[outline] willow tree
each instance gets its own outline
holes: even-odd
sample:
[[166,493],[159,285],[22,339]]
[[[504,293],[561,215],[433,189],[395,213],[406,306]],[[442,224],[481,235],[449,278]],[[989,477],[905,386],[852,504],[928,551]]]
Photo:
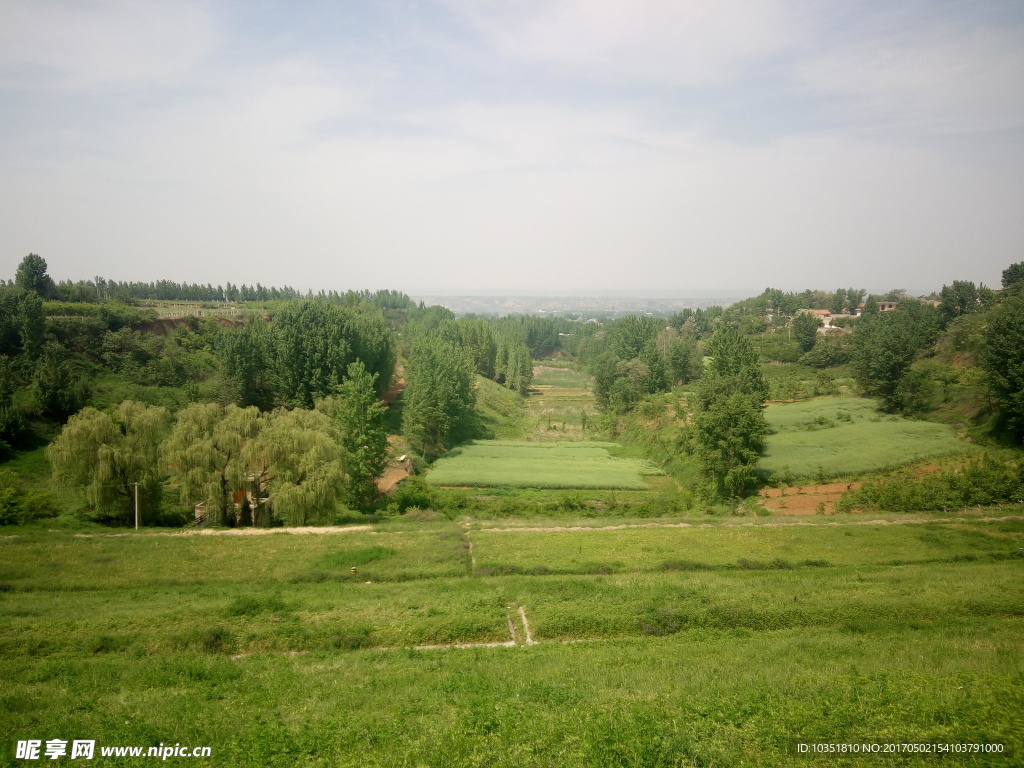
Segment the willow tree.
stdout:
[[243,455],[243,448],[247,441],[257,438],[265,421],[257,407],[240,408],[234,405],[225,406],[215,403],[194,403],[180,412],[173,430],[164,445],[163,455],[180,487],[181,501],[191,504],[204,503],[208,521],[216,526],[234,521],[234,492],[248,488],[251,473]]
[[98,510],[117,513],[125,523],[130,519],[134,508],[135,486],[138,482],[140,510],[146,513],[155,511],[159,505],[162,474],[159,446],[168,429],[169,415],[165,408],[149,406],[132,401],[124,401],[109,414],[89,407],[72,416],[47,451],[55,482],[63,487],[84,488],[89,502]]
[[337,394],[317,402],[316,409],[328,415],[339,434],[339,438],[347,456],[347,483],[345,491],[346,501],[355,508],[369,512],[378,494],[376,481],[382,474],[387,464],[388,442],[384,419],[387,408],[378,398],[376,392],[376,375],[367,371],[360,360],[348,366],[346,380],[338,387]]
[[325,413],[300,409],[290,411],[279,409],[264,417],[265,425],[257,437],[248,443],[243,450],[243,461],[252,471],[262,473],[268,480],[270,502],[274,516],[288,525],[305,525],[321,513],[330,512],[345,487],[345,452],[340,443],[341,436]]

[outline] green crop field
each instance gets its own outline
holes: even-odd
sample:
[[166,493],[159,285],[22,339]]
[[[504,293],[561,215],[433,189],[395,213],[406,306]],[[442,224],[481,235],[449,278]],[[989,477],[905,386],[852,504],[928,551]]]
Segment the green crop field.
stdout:
[[536,374],[531,383],[535,386],[550,386],[564,388],[590,389],[593,384],[593,377],[586,373],[568,368],[552,367],[542,363],[534,367]]
[[638,459],[617,458],[610,455],[608,449],[616,447],[613,443],[587,442],[545,442],[479,441],[454,450],[437,462],[426,478],[428,483],[439,486],[502,486],[526,488],[569,489],[642,489],[647,487],[642,476],[657,472],[649,463]]
[[98,765],[132,764],[132,758],[99,758],[101,746],[175,744],[211,747],[205,766],[739,766],[935,765],[935,758],[910,755],[888,761],[827,755],[800,757],[797,742],[1000,743],[1003,754],[943,758],[943,765],[1018,765],[1024,742],[1020,713],[1024,708],[1024,520],[932,519],[923,524],[881,525],[851,515],[818,525],[778,526],[771,521],[699,523],[690,528],[605,528],[587,532],[485,530],[486,522],[389,523],[321,535],[117,535],[22,528],[0,538],[0,722],[7,739],[0,764],[13,765],[16,740],[96,739]]
[[916,421],[878,413],[874,402],[866,398],[821,398],[800,403],[771,405],[764,410],[772,433],[768,437],[766,451],[760,462],[760,470],[775,477],[810,478],[820,474],[826,477],[842,477],[897,467],[920,460],[965,451],[969,446],[957,439],[951,427],[930,422]]

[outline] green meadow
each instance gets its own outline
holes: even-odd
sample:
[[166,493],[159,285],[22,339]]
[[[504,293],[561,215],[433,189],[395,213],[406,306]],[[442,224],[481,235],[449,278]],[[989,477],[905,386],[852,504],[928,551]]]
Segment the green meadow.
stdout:
[[521,488],[572,489],[643,489],[647,487],[642,475],[658,473],[649,463],[639,459],[616,458],[607,449],[617,447],[615,443],[581,442],[478,441],[455,449],[436,462],[426,478],[429,484],[439,486],[504,486]]
[[889,469],[926,459],[964,451],[968,445],[958,440],[951,427],[931,422],[915,421],[879,413],[875,402],[869,399],[841,397],[831,397],[789,404],[771,404],[764,411],[771,430],[760,466],[761,472],[775,479],[790,477],[796,479],[817,477],[836,478]]
[[554,387],[563,388],[590,389],[593,384],[593,377],[585,372],[566,367],[554,367],[542,363],[534,367],[536,373],[531,384],[535,387]]
[[815,526],[691,519],[692,527],[498,531],[490,521],[418,523],[398,521],[318,535],[112,535],[90,528],[87,535],[23,527],[0,539],[0,723],[7,738],[0,764],[18,766],[13,747],[18,739],[95,738],[98,746],[177,744],[212,747],[206,766],[750,766],[935,765],[935,757],[907,756],[891,760],[798,755],[797,742],[1001,743],[1003,754],[943,759],[949,765],[1017,765],[1024,745],[1024,548],[1024,521],[932,518],[916,525],[868,524],[856,516],[838,516]]

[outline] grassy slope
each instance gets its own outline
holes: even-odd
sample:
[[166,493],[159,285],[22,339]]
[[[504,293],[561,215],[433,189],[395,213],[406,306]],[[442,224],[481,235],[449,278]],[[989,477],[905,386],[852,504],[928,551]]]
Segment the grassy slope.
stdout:
[[773,432],[768,438],[766,451],[759,465],[763,471],[778,476],[788,474],[795,478],[815,477],[821,471],[827,477],[845,477],[902,466],[919,460],[966,450],[968,446],[957,439],[949,427],[935,423],[915,421],[876,413],[874,401],[858,398],[823,398],[810,401],[769,406],[764,412]]
[[543,443],[483,441],[460,448],[436,462],[426,481],[432,485],[465,486],[502,486],[559,489],[570,488],[640,489],[647,488],[641,475],[651,469],[640,460],[614,458],[608,452],[609,444],[590,442],[571,442]]
[[[480,561],[530,562],[525,536],[541,557],[566,564],[572,545],[585,547],[589,562],[625,568],[614,575],[471,576],[464,528],[449,523],[326,536],[197,537],[112,536],[85,538],[21,529],[19,537],[0,539],[2,637],[0,720],[9,739],[0,760],[12,764],[16,738],[96,738],[100,745],[175,743],[213,747],[209,765],[428,766],[794,765],[793,742],[862,740],[998,742],[1018,756],[1024,745],[1019,713],[1024,706],[1022,561],[989,557],[1018,550],[1024,529],[1019,521],[899,526],[746,527],[604,531],[577,535],[468,533]],[[548,641],[532,648],[417,652],[354,648],[431,642],[508,639],[506,615],[519,604],[527,609],[534,634],[541,641],[605,639],[568,645]],[[827,552],[833,566],[767,570],[662,571],[657,564],[684,551],[715,563]],[[233,653],[289,650],[310,655],[229,657]],[[821,756],[815,766],[854,764]],[[916,562],[900,567],[881,564],[889,557]],[[933,765],[931,758],[892,764]],[[978,763],[1013,765],[1012,758]]]

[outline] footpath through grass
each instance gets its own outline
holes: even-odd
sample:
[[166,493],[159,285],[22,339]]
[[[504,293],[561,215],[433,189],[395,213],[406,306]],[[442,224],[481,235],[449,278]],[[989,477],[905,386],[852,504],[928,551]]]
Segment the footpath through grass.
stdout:
[[643,489],[647,487],[642,476],[658,472],[653,466],[643,460],[612,457],[607,449],[617,447],[615,443],[582,442],[478,441],[454,450],[436,462],[426,479],[429,484],[440,486],[472,486],[477,487],[504,486],[517,488],[572,489]]
[[[0,725],[7,736],[0,764],[18,765],[13,748],[18,739],[96,739],[99,745],[210,745],[207,765],[358,766],[732,766],[935,765],[935,758],[911,756],[892,760],[799,756],[797,742],[1002,743],[1004,755],[943,759],[949,765],[1017,765],[1024,748],[1024,563],[1024,521],[937,520],[923,525],[854,525],[846,517],[840,525],[770,527],[766,524],[563,532],[487,532],[474,523],[392,524],[334,535],[196,536],[83,536],[24,528],[0,539]],[[517,647],[416,651],[413,645],[508,641],[510,620],[517,630]],[[521,607],[539,645],[525,646]]]

